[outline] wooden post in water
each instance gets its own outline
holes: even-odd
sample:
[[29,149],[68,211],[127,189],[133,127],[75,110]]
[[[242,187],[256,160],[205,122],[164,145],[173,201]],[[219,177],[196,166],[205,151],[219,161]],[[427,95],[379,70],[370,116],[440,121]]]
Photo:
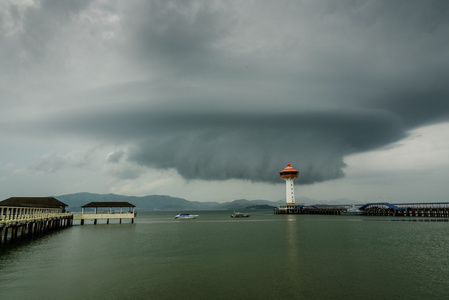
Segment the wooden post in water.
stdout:
[[17,236],[17,225],[16,227],[15,225],[11,227],[11,240],[15,240]]
[[7,241],[8,231],[9,227],[5,227],[4,240],[5,244]]

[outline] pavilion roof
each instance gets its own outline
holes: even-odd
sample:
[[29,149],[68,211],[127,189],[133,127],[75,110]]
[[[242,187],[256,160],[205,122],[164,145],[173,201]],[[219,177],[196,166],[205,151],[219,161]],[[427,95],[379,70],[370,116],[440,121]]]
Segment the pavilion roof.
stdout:
[[134,207],[136,206],[128,202],[91,202],[82,206],[80,206],[84,208],[93,207]]
[[53,197],[11,197],[7,199],[0,202],[0,206],[8,206],[23,207],[46,208],[60,208],[68,206],[68,205],[60,201]]

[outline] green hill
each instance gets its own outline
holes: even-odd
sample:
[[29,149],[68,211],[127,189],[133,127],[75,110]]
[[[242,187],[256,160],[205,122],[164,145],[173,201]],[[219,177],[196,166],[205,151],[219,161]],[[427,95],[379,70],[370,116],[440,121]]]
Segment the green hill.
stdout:
[[224,203],[212,202],[207,202],[189,201],[185,199],[163,195],[152,195],[139,197],[133,196],[126,196],[114,194],[98,194],[82,192],[84,193],[79,193],[56,196],[54,197],[68,205],[67,211],[81,211],[81,206],[91,202],[128,202],[137,206],[136,207],[137,211],[166,211],[209,210],[242,210],[248,207],[258,205],[267,205],[271,207],[276,206],[277,203],[264,200],[248,200],[242,199]]
[[[265,200],[252,200],[240,199],[228,202],[219,203],[217,202],[207,202],[191,201],[181,198],[164,195],[151,195],[139,197],[133,196],[126,196],[114,194],[98,194],[82,192],[84,193],[67,194],[54,197],[68,205],[67,210],[76,212],[81,211],[81,206],[91,202],[128,202],[136,206],[137,211],[184,211],[207,210],[232,210],[241,211],[249,209],[269,209],[280,204],[285,204],[285,200],[280,200],[276,202]],[[349,199],[343,198],[330,201],[318,201],[305,197],[301,197],[295,202],[309,205],[316,204],[343,204],[358,203]]]

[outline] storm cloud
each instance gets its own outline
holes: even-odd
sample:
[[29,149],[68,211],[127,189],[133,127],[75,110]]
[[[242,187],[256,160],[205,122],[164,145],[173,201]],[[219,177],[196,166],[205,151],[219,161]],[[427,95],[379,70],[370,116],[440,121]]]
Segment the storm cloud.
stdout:
[[[2,122],[17,134],[75,136],[118,145],[115,154],[107,158],[111,163],[122,159],[150,168],[175,170],[186,179],[220,180],[237,179],[266,182],[279,182],[277,173],[289,160],[301,174],[299,182],[309,184],[343,177],[344,156],[384,147],[406,137],[409,131],[420,126],[447,121],[449,116],[449,70],[449,1],[343,1],[140,1],[120,2],[84,1],[75,5],[70,1],[37,1],[31,6],[8,4],[2,6],[2,34],[0,39],[4,82],[1,87],[4,100],[17,100],[29,109],[35,108],[32,117],[20,120],[7,118]],[[13,111],[3,100],[5,111]],[[31,94],[25,86],[36,87]],[[33,105],[35,99],[42,99],[39,105]]]

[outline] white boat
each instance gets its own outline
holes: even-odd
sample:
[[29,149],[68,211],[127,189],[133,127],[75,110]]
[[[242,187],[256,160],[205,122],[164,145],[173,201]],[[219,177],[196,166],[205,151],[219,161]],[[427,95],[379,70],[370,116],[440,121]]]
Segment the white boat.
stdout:
[[236,218],[249,217],[249,216],[248,214],[244,214],[239,212],[234,212],[231,216],[231,217]]
[[363,214],[363,211],[362,211],[353,205],[354,206],[352,206],[342,213],[349,215],[358,215]]
[[194,215],[186,213],[181,213],[177,215],[173,218],[178,219],[194,219],[200,215]]

